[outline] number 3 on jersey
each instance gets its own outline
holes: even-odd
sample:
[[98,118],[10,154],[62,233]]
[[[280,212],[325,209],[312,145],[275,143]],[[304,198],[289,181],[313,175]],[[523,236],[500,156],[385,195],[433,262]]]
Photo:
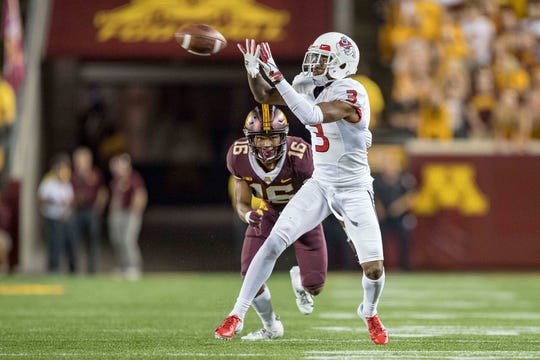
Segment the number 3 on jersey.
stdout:
[[329,140],[324,134],[323,129],[321,124],[318,124],[314,125],[310,125],[318,130],[314,133],[316,137],[321,139],[322,140],[322,144],[318,144],[314,147],[317,152],[327,152],[329,149]]

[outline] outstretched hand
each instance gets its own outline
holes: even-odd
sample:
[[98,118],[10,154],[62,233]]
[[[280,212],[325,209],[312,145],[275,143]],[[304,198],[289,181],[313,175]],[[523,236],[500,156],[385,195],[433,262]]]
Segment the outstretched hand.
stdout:
[[244,64],[246,68],[247,73],[254,79],[259,73],[259,64],[258,60],[260,53],[260,45],[256,44],[254,39],[245,39],[245,49],[242,45],[238,44],[237,45],[244,57]]
[[262,66],[263,70],[269,79],[276,83],[280,82],[283,78],[282,74],[279,70],[272,56],[269,44],[266,42],[259,44],[260,50],[260,57],[258,60],[259,64]]

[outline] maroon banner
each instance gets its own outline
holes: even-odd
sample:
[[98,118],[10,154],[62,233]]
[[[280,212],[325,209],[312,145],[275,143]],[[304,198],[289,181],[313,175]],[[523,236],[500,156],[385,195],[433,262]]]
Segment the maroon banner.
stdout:
[[428,154],[423,155],[417,153],[410,156],[411,169],[419,181],[415,212],[418,218],[418,224],[413,233],[411,252],[413,269],[455,269],[540,268],[540,216],[537,208],[540,203],[540,155],[528,155],[480,154],[476,155]]
[[281,0],[161,0],[54,0],[47,55],[52,57],[63,56],[103,59],[128,58],[180,58],[201,59],[187,52],[175,43],[173,36],[175,31],[186,24],[201,23],[211,25],[220,31],[228,41],[228,46],[211,58],[216,59],[238,58],[239,54],[236,43],[243,43],[245,38],[253,38],[259,41],[267,41],[271,43],[273,52],[278,59],[296,59],[302,57],[310,43],[320,34],[331,30],[332,2],[325,0],[297,1]]

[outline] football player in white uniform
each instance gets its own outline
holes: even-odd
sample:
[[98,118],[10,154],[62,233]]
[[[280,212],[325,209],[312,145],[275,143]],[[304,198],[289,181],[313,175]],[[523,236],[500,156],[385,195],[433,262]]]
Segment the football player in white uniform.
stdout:
[[[377,314],[377,307],[384,285],[383,249],[380,229],[374,207],[371,173],[367,157],[367,150],[371,145],[372,136],[368,128],[370,119],[369,101],[365,88],[349,76],[356,74],[360,54],[357,46],[348,36],[335,32],[321,34],[309,47],[305,55],[301,73],[295,77],[292,85],[287,82],[278,68],[267,43],[256,45],[254,40],[246,40],[246,48],[239,47],[244,56],[250,89],[258,102],[287,106],[311,133],[314,168],[313,175],[285,207],[267,239],[254,258],[248,270],[234,308],[215,332],[215,338],[230,339],[240,325],[258,289],[270,276],[275,263],[280,254],[301,235],[314,227],[332,213],[343,222],[346,233],[353,244],[363,272],[362,283],[364,294],[357,311],[359,316],[367,325],[371,339],[376,344],[388,344],[388,334]],[[260,69],[264,72],[269,81],[263,79]]]

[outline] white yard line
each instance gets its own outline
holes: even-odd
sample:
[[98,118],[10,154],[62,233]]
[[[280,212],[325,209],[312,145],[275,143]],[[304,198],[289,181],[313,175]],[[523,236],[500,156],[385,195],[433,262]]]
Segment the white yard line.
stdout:
[[494,360],[511,359],[515,360],[540,359],[540,351],[447,351],[416,351],[412,350],[408,351],[392,351],[370,350],[358,351],[311,351],[306,353],[306,359],[322,360],[329,359],[365,360],[396,359],[402,360],[415,359],[434,359],[457,360],[467,359],[468,360]]
[[[540,334],[540,326],[535,326],[485,327],[463,326],[400,326],[398,327],[387,327],[391,337],[431,337],[453,335],[488,336],[516,336],[528,334]],[[314,330],[334,332],[350,332],[365,331],[365,327],[335,326],[330,326],[326,327],[314,327]]]
[[[400,318],[433,320],[462,319],[467,319],[476,318],[480,319],[525,320],[540,320],[540,313],[536,312],[521,312],[517,313],[507,312],[488,313],[484,312],[466,313],[446,313],[428,312],[420,313],[402,311],[398,314]],[[358,317],[353,310],[352,312],[326,313],[320,313],[317,317],[324,319],[346,320],[347,319],[358,319]],[[393,311],[384,311],[385,318],[391,317],[396,313]]]

